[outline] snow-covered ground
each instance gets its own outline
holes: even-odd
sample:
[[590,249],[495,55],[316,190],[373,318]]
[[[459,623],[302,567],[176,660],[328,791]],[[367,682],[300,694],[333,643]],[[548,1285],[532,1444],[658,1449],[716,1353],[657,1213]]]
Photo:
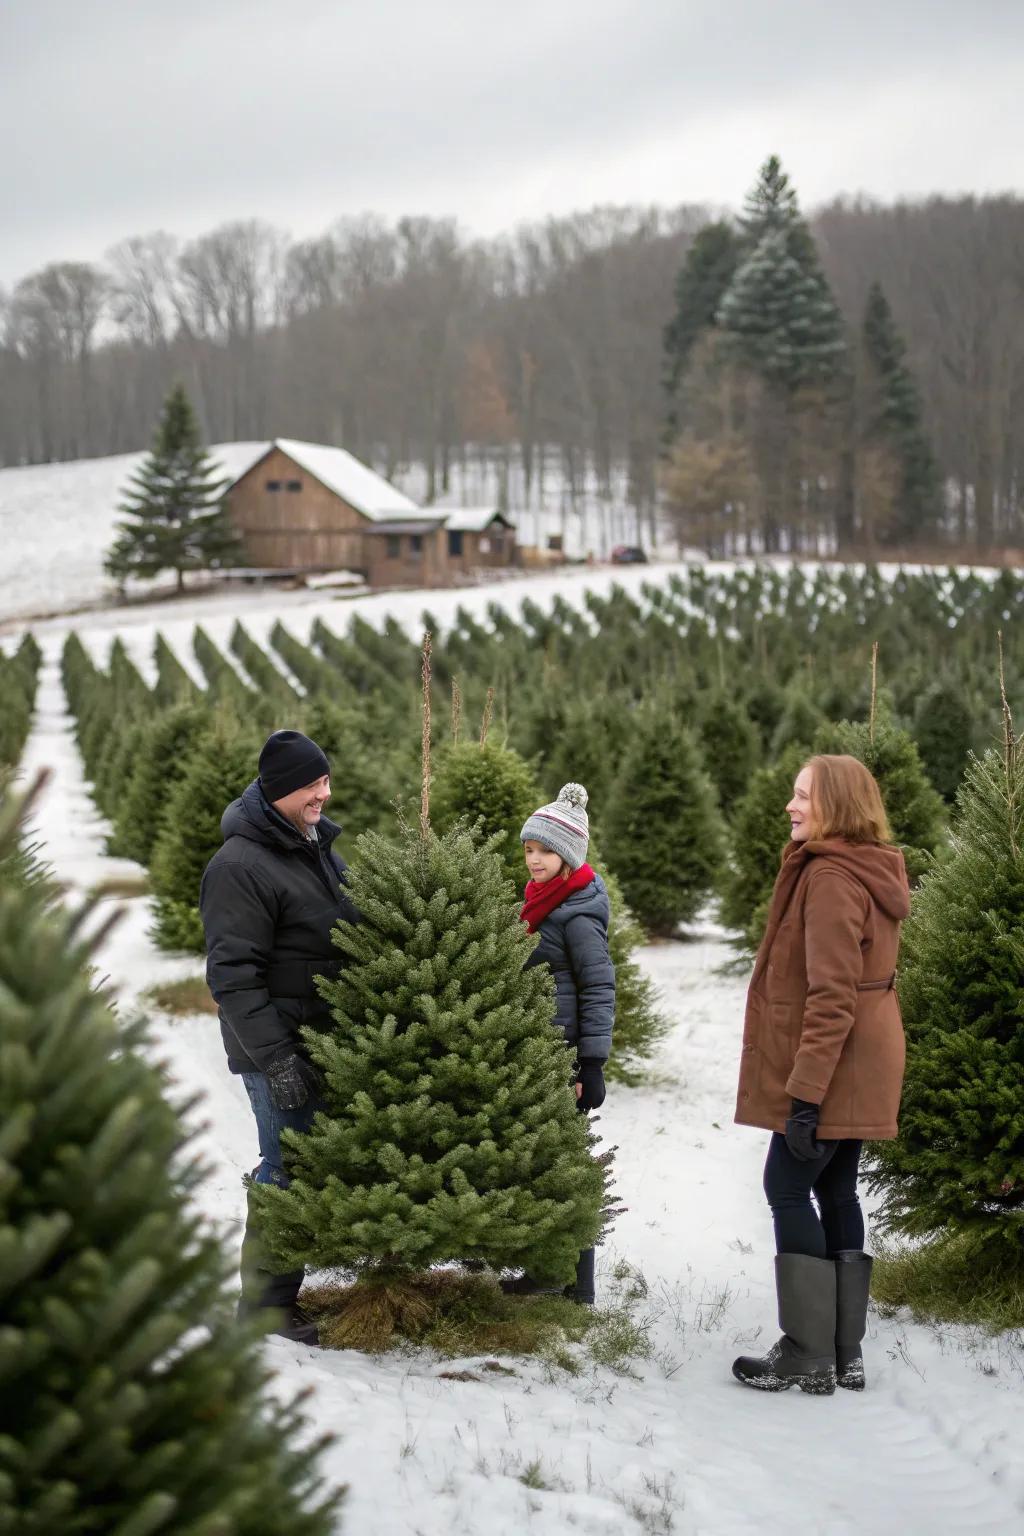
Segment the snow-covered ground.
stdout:
[[[0,469],[0,621],[63,611],[113,599],[115,588],[103,569],[103,560],[113,540],[126,484],[146,455],[142,452],[99,459]],[[559,534],[569,557],[607,558],[612,544],[637,542],[635,516],[626,506],[624,484],[614,502],[605,501],[589,483],[572,504],[560,475],[552,473],[528,494],[524,485],[513,484],[510,516],[517,526],[520,542],[546,544],[549,535]],[[497,505],[496,475],[455,469],[451,492],[440,505]],[[229,479],[238,478],[270,444],[266,442],[239,442],[213,445],[210,451]],[[426,495],[426,479],[416,465],[394,483],[419,501]]]
[[[627,1209],[600,1259],[599,1286],[608,1295],[610,1270],[623,1257],[645,1277],[653,1356],[624,1375],[589,1366],[578,1378],[513,1361],[514,1375],[487,1374],[461,1361],[474,1380],[451,1379],[452,1365],[421,1353],[382,1358],[308,1351],[279,1340],[265,1346],[282,1394],[311,1386],[316,1419],[339,1436],[324,1462],[328,1476],[351,1487],[342,1522],[348,1536],[418,1536],[665,1532],[712,1536],[797,1530],[812,1536],[975,1536],[1024,1530],[1024,1458],[1020,1453],[1024,1353],[1011,1341],[873,1317],[866,1352],[870,1389],[862,1395],[764,1397],[736,1385],[728,1368],[737,1351],[775,1338],[771,1227],[759,1185],[765,1137],[731,1124],[744,983],[719,973],[728,951],[710,926],[686,942],[651,946],[642,955],[675,1023],[647,1088],[613,1090],[602,1113],[602,1131],[618,1146],[616,1183]],[[104,857],[104,825],[88,797],[62,697],[57,664],[67,620],[36,627],[46,657],[37,716],[23,766],[53,769],[35,829],[68,889],[79,893],[137,868]],[[243,1206],[241,1175],[257,1155],[244,1092],[226,1070],[212,1017],[157,1020],[157,1046],[181,1088],[205,1093],[203,1146],[213,1168],[203,1201],[229,1241],[238,1242]],[[238,615],[262,638],[278,615],[302,637],[318,612],[340,627],[349,610],[308,594],[253,594],[250,601],[222,600],[78,620],[84,639],[103,654],[116,628],[143,661],[159,625],[180,654],[197,617],[221,641]],[[632,586],[651,573],[621,571],[474,591],[365,598],[351,605],[370,619],[392,612],[415,629],[424,605],[446,620],[460,601],[476,612],[495,597],[513,606],[526,594],[542,604],[557,590],[577,602],[586,584],[602,591],[613,578]],[[155,982],[201,970],[196,959],[161,956],[147,938],[147,903],[136,897],[100,957],[126,1007]]]

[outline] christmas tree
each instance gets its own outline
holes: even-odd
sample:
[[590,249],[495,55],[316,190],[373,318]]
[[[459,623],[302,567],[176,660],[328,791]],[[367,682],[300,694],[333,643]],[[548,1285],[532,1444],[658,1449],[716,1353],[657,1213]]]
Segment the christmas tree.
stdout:
[[523,1268],[540,1279],[569,1282],[580,1251],[594,1242],[601,1224],[605,1174],[591,1154],[589,1131],[569,1092],[569,1055],[554,1028],[553,988],[545,967],[522,969],[534,942],[512,905],[501,859],[460,827],[443,835],[409,829],[395,842],[372,833],[360,837],[350,874],[350,893],[364,920],[357,926],[339,925],[335,938],[346,960],[339,979],[322,987],[336,1023],[331,1033],[308,1035],[309,1051],[326,1082],[326,1110],[307,1137],[289,1136],[290,1189],[254,1188],[268,1241],[285,1264],[356,1268],[371,1279],[382,1270],[399,1274],[451,1259],[481,1260],[495,1268]]
[[698,723],[705,765],[716,787],[719,803],[727,820],[733,815],[738,801],[744,792],[760,755],[759,734],[741,702],[722,688],[705,692],[701,700]]
[[308,1135],[285,1134],[291,1187],[254,1186],[266,1241],[282,1264],[356,1269],[364,1298],[383,1284],[400,1287],[439,1262],[457,1259],[526,1270],[539,1281],[570,1282],[580,1252],[594,1243],[603,1222],[607,1178],[604,1163],[593,1155],[591,1133],[569,1090],[569,1054],[554,1027],[553,981],[545,966],[523,968],[536,941],[509,902],[510,890],[498,854],[460,826],[440,836],[430,828],[430,639],[424,646],[421,813],[418,828],[404,827],[394,843],[374,833],[359,838],[349,888],[362,921],[338,926],[334,938],[346,957],[339,979],[321,984],[336,1025],[329,1032],[306,1031],[307,1047],[325,1082],[325,1108]]
[[881,286],[876,281],[869,290],[863,324],[864,381],[861,387],[864,443],[886,449],[892,456],[898,471],[889,517],[875,532],[882,542],[898,543],[934,534],[942,515],[941,478],[923,422],[923,409],[916,384],[906,361],[906,347]]
[[604,823],[605,853],[632,910],[648,932],[670,935],[679,924],[693,919],[713,887],[722,857],[722,830],[713,786],[705,770],[695,738],[671,710],[656,703],[637,712],[633,724],[632,739],[624,757]]
[[154,897],[154,938],[163,949],[204,951],[205,939],[198,908],[200,882],[207,863],[222,844],[220,825],[224,810],[255,779],[262,738],[248,733],[228,716],[214,721],[204,736],[196,743],[184,770],[168,796],[163,822],[152,851],[151,884]]
[[152,577],[167,569],[176,572],[178,591],[183,589],[185,571],[237,564],[241,558],[239,541],[221,501],[228,482],[218,476],[214,463],[201,445],[197,423],[185,389],[175,384],[166,400],[151,452],[130,480],[125,500],[120,509],[128,520],[118,525],[119,534],[105,561],[106,571],[122,584],[129,576]]
[[972,760],[958,795],[950,856],[925,876],[904,929],[900,955],[899,996],[909,1046],[898,1140],[874,1147],[871,1182],[883,1195],[880,1217],[887,1226],[906,1233],[960,1235],[971,1244],[978,1262],[1016,1269],[1018,1291],[1024,1272],[1024,952],[1024,755],[1008,721],[1005,746]]
[[722,923],[738,933],[742,949],[755,952],[761,940],[772,890],[780,867],[782,852],[792,830],[784,809],[792,797],[795,778],[810,752],[798,744],[787,748],[777,763],[755,769],[746,792],[738,803],[730,830],[728,862],[720,881]]
[[668,432],[675,435],[677,398],[695,346],[701,335],[714,326],[717,312],[734,274],[738,258],[739,242],[730,224],[721,221],[706,225],[695,236],[676,279],[675,290],[675,314],[663,333],[665,388],[669,403]]
[[337,1525],[318,1492],[317,1445],[310,1446],[294,1404],[281,1407],[265,1391],[266,1373],[255,1338],[237,1325],[226,1281],[234,1266],[194,1209],[200,1166],[188,1153],[179,1110],[163,1099],[159,1075],[144,1061],[141,1027],[120,1027],[92,981],[93,944],[81,938],[83,924],[48,901],[47,883],[30,874],[15,849],[18,806],[0,807],[0,1121],[3,1137],[0,1189],[0,1330],[4,1392],[0,1396],[0,1530],[29,1533],[229,1533],[233,1536],[327,1536]]
[[913,735],[930,781],[947,802],[953,802],[967,766],[969,754],[974,744],[976,727],[973,713],[964,690],[955,683],[938,680],[920,694],[914,718]]
[[159,713],[144,723],[138,734],[133,767],[123,798],[115,809],[116,835],[111,850],[117,854],[148,865],[168,810],[173,789],[184,775],[197,742],[211,726],[209,706],[197,702],[181,704]]
[[944,837],[946,817],[943,802],[929,781],[912,735],[896,725],[886,711],[880,710],[867,722],[844,721],[820,730],[813,744],[814,753],[847,754],[859,758],[878,781],[894,841],[902,847],[911,881],[916,882],[928,868]]

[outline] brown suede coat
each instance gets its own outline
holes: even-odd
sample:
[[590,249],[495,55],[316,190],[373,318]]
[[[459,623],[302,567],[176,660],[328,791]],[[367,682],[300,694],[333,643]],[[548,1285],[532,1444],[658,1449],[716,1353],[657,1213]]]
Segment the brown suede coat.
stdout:
[[794,1097],[821,1105],[819,1138],[894,1139],[905,1063],[905,1041],[896,993],[891,984],[896,968],[900,923],[909,913],[909,890],[903,855],[897,848],[832,839],[788,844],[773,892],[766,931],[756,959],[747,1001],[735,1121],[782,1133]]

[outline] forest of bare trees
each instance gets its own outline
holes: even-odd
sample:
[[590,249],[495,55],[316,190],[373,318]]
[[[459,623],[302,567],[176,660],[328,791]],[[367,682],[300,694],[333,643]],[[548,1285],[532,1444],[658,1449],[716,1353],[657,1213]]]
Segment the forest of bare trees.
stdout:
[[[229,224],[184,245],[163,232],[123,241],[99,265],[61,261],[27,276],[0,299],[0,463],[12,465],[126,452],[147,445],[164,398],[175,379],[186,384],[209,442],[291,436],[343,445],[388,474],[422,464],[428,497],[443,495],[457,466],[479,458],[515,467],[517,483],[528,485],[554,464],[563,486],[602,485],[635,509],[638,529],[652,519],[665,445],[664,332],[674,313],[674,283],[693,238],[713,215],[704,208],[597,208],[484,242],[464,237],[453,221],[409,217],[392,224],[370,216],[342,221],[319,238],[297,242],[260,220]],[[988,545],[1020,546],[1024,457],[1024,200],[1005,198],[935,199],[893,206],[837,200],[809,220],[827,277],[853,335],[873,282],[881,282],[902,335],[949,500],[949,534]]]

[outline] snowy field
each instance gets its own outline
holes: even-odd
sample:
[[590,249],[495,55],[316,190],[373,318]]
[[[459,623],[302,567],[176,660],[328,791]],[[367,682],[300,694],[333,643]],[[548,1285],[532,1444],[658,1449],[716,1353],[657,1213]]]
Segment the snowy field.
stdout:
[[[339,1435],[324,1464],[330,1478],[350,1486],[342,1527],[351,1536],[543,1536],[648,1532],[717,1536],[796,1530],[811,1536],[962,1536],[1024,1531],[1024,1459],[1019,1445],[1024,1393],[1024,1353],[1014,1341],[872,1317],[865,1351],[870,1389],[829,1399],[762,1396],[738,1386],[729,1375],[735,1353],[773,1342],[772,1232],[760,1185],[765,1136],[731,1124],[745,980],[720,974],[728,949],[710,924],[682,942],[644,950],[642,964],[659,986],[674,1024],[646,1088],[613,1088],[601,1115],[601,1131],[617,1146],[617,1185],[627,1210],[600,1256],[599,1289],[607,1299],[616,1262],[623,1258],[644,1276],[652,1355],[625,1374],[590,1366],[578,1377],[515,1361],[513,1375],[486,1374],[480,1361],[442,1362],[424,1353],[373,1357],[308,1351],[278,1339],[265,1346],[283,1395],[311,1386],[316,1420]],[[237,616],[262,640],[278,616],[302,639],[317,615],[341,629],[353,608],[372,621],[392,612],[414,632],[426,605],[445,623],[460,602],[476,614],[495,599],[514,607],[526,595],[543,606],[557,592],[578,603],[587,585],[602,592],[616,579],[633,591],[652,571],[582,572],[460,593],[392,594],[340,603],[310,594],[255,594],[88,616],[74,622],[95,654],[104,656],[116,631],[144,665],[158,626],[182,658],[197,618],[223,645]],[[88,796],[61,691],[57,661],[69,619],[34,627],[45,654],[36,721],[22,769],[54,769],[35,830],[73,895],[137,868],[103,855],[105,827]],[[201,1142],[213,1170],[203,1196],[209,1215],[236,1244],[243,1212],[242,1172],[256,1161],[255,1141],[243,1089],[226,1071],[216,1022],[207,1016],[157,1020],[157,1047],[183,1090],[205,1093]],[[153,983],[201,970],[195,957],[170,958],[151,947],[146,900],[134,899],[100,957],[126,1008]]]
[[[126,483],[147,455],[141,452],[98,459],[0,470],[0,621],[49,614],[112,600],[116,589],[103,570],[103,558],[113,542]],[[516,523],[520,542],[545,544],[549,534],[561,534],[568,556],[606,558],[613,544],[637,542],[636,520],[625,504],[625,485],[614,505],[602,500],[593,484],[583,486],[575,503],[569,505],[562,479],[554,473],[530,492],[514,481],[510,487],[512,520]],[[494,474],[454,467],[451,491],[438,505],[497,505],[498,488]],[[215,444],[209,450],[227,478],[236,479],[270,446],[264,441]],[[416,465],[394,483],[420,502],[426,495],[426,477]]]

